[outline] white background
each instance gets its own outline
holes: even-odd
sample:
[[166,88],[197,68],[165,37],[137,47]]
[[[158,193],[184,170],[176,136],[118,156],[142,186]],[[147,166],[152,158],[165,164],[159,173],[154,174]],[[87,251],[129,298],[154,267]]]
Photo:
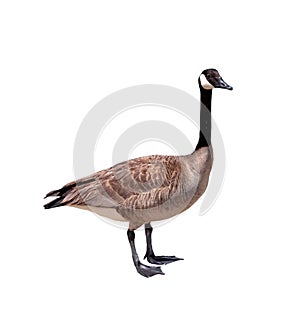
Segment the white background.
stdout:
[[[0,9],[1,53],[0,79],[1,117],[1,253],[0,258],[1,310],[154,310],[170,309],[201,310],[299,310],[300,268],[299,240],[300,236],[299,183],[299,54],[298,39],[299,19],[296,1],[247,1],[221,1],[30,1],[2,1]],[[133,266],[125,231],[106,224],[90,213],[69,207],[44,210],[42,197],[48,192],[73,179],[73,145],[77,130],[84,116],[102,98],[119,89],[137,84],[154,83],[174,86],[198,97],[197,76],[206,67],[216,67],[226,81],[234,87],[234,92],[215,90],[213,97],[213,115],[223,135],[227,158],[226,177],[222,192],[213,208],[203,217],[198,216],[201,201],[168,224],[154,231],[153,242],[157,254],[182,256],[186,260],[163,267],[166,275],[146,279],[137,274]],[[109,163],[111,150],[104,143],[102,153],[97,149],[97,168],[104,169]],[[134,153],[162,153],[161,144],[147,144]],[[137,248],[142,257],[145,249],[144,233],[137,231]],[[196,144],[197,132],[192,132],[191,141]],[[117,124],[113,128],[115,137],[118,130]]]

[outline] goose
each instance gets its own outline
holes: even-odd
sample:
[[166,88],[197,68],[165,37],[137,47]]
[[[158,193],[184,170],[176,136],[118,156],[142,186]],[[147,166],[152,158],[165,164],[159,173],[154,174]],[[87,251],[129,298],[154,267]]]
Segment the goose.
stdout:
[[[200,74],[198,81],[200,92],[200,130],[198,142],[195,149],[191,154],[179,156],[161,155],[146,156],[128,160],[88,176],[69,183],[57,190],[49,192],[45,197],[57,197],[50,202],[44,205],[45,209],[53,208],[66,205],[90,211],[102,216],[115,220],[128,222],[127,237],[130,245],[133,262],[138,273],[145,277],[150,277],[160,274],[164,274],[160,266],[183,259],[175,256],[156,256],[152,247],[152,229],[151,222],[170,218],[181,213],[193,205],[203,194],[207,187],[213,162],[211,142],[211,107],[212,89],[217,88],[232,90],[233,88],[224,81],[216,69],[206,69]],[[146,253],[144,258],[152,265],[145,265],[140,260],[135,245],[135,230],[144,224],[146,239]]]

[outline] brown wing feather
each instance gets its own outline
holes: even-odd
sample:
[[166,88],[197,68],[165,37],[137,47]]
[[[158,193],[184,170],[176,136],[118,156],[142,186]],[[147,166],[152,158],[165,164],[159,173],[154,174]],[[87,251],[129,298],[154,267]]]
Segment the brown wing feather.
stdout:
[[[77,180],[74,187],[69,190],[64,197],[63,202],[69,205],[107,206],[108,207],[123,206],[137,208],[147,208],[152,206],[156,206],[167,200],[171,193],[176,190],[181,170],[179,158],[174,156],[147,156],[120,163],[108,169],[101,171],[82,179]],[[71,183],[65,186],[69,187]]]

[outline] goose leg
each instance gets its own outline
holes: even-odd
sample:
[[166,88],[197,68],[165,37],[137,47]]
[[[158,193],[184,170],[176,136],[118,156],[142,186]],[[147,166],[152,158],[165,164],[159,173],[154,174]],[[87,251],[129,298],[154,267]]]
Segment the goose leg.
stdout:
[[139,259],[138,255],[136,251],[134,239],[135,239],[135,234],[133,230],[128,229],[127,234],[131,249],[133,261],[135,266],[138,273],[147,278],[153,276],[157,274],[164,274],[161,269],[160,267],[153,267],[142,264]]
[[147,261],[150,263],[159,265],[163,265],[171,263],[179,260],[183,260],[183,258],[179,258],[175,256],[156,256],[153,251],[152,244],[152,233],[153,229],[150,223],[145,225],[145,230],[147,245],[147,249],[144,259],[147,258]]

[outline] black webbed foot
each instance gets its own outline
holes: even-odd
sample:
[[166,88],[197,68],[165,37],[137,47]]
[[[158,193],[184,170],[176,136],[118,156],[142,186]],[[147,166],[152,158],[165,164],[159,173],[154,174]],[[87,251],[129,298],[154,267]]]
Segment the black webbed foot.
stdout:
[[144,257],[145,260],[147,257],[147,261],[152,264],[161,265],[165,265],[179,260],[183,260],[183,258],[179,258],[175,256],[157,256],[153,254],[147,254],[146,252],[146,255]]
[[143,276],[148,278],[158,274],[164,275],[164,274],[160,267],[150,266],[145,265],[139,262],[136,266],[137,272]]

